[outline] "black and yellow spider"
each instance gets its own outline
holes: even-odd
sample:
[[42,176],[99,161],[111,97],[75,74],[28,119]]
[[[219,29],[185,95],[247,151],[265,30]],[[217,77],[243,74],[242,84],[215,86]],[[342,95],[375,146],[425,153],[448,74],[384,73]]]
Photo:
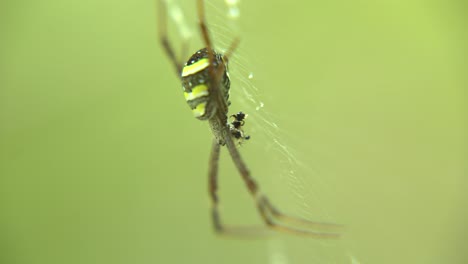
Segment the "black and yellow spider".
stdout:
[[176,56],[167,34],[167,8],[165,0],[159,0],[159,37],[163,48],[174,65],[182,83],[185,98],[195,117],[201,120],[208,120],[214,137],[210,156],[208,173],[209,179],[209,191],[212,202],[212,218],[215,230],[219,233],[235,235],[243,232],[241,227],[226,226],[222,224],[218,210],[219,201],[217,191],[218,164],[221,146],[226,146],[234,164],[254,199],[258,210],[263,220],[267,226],[275,230],[321,238],[337,238],[340,234],[320,231],[338,227],[339,225],[328,223],[320,223],[292,217],[284,214],[274,207],[267,197],[260,192],[258,185],[251,175],[237,148],[236,140],[250,139],[244,135],[242,129],[246,115],[241,112],[231,116],[235,121],[228,122],[228,114],[230,81],[228,71],[228,63],[230,58],[239,42],[238,37],[234,40],[228,50],[223,54],[214,50],[207,26],[203,0],[197,0],[197,8],[200,30],[205,47],[199,50],[191,56],[185,64]]

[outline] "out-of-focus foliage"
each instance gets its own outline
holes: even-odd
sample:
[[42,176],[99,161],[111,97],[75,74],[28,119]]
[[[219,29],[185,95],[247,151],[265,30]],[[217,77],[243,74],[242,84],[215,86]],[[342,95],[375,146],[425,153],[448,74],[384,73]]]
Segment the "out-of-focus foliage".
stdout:
[[[332,220],[346,225],[345,235],[338,241],[319,241],[301,237],[279,236],[273,240],[243,241],[220,239],[211,231],[206,188],[206,171],[211,138],[207,125],[194,119],[184,101],[179,81],[156,38],[157,13],[153,1],[60,1],[56,0],[30,1],[3,0],[0,9],[0,264],[66,263],[350,263],[353,257],[364,263],[466,263],[467,211],[466,181],[467,171],[467,30],[466,4],[462,1],[264,1],[242,1],[239,25],[242,42],[237,55],[251,61],[252,65],[244,65],[255,73],[255,84],[268,102],[266,106],[291,140],[284,139],[301,154],[300,160],[319,171],[311,178],[305,174],[297,175],[316,189],[302,188],[275,174],[288,166],[264,153],[268,138],[253,138],[242,149],[255,176],[282,208],[314,218],[324,218],[330,211]],[[222,153],[221,195],[227,222],[259,223],[254,207],[227,156]],[[223,17],[224,3],[212,0],[208,6],[208,20]],[[194,3],[181,0],[189,22],[194,22]],[[298,189],[308,207],[296,209],[302,201],[291,201]],[[195,33],[192,49],[198,48],[200,41]],[[241,108],[238,98],[232,98],[234,108]],[[220,32],[229,40],[231,31]],[[241,84],[233,82],[232,90]]]

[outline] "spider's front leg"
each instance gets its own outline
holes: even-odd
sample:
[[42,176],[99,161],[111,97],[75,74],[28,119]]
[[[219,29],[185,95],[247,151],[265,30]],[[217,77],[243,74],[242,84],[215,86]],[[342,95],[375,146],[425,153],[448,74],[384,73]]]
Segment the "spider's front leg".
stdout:
[[167,30],[168,28],[168,8],[166,0],[158,0],[158,11],[159,16],[158,31],[159,40],[165,51],[167,55],[173,64],[175,68],[177,75],[180,75],[183,67],[183,59],[187,52],[188,46],[188,41],[184,40],[181,46],[181,51],[180,58],[177,57],[171,42],[169,39]]

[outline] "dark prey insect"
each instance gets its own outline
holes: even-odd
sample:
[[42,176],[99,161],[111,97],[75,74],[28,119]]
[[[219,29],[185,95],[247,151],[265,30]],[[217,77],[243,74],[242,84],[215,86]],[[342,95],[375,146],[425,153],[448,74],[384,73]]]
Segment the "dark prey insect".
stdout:
[[[223,54],[214,49],[207,25],[203,0],[196,0],[200,32],[205,47],[194,53],[185,64],[176,55],[167,33],[168,8],[165,0],[159,0],[159,37],[164,50],[173,64],[182,84],[185,98],[195,117],[200,120],[207,120],[211,128],[214,137],[213,139],[208,171],[209,183],[209,191],[212,203],[212,210],[211,215],[215,230],[219,233],[232,235],[245,234],[246,228],[224,225],[221,220],[218,208],[219,204],[217,189],[218,165],[221,147],[226,146],[231,158],[254,200],[257,208],[262,219],[267,226],[275,230],[319,238],[338,238],[339,234],[320,230],[330,230],[341,226],[335,224],[314,222],[304,219],[292,217],[279,211],[259,189],[257,182],[253,179],[250,172],[240,154],[235,142],[239,140],[246,140],[251,137],[244,135],[242,128],[245,123],[246,114],[239,112],[229,117],[233,119],[232,123],[228,121],[228,116],[230,80],[228,70],[228,63],[239,42],[239,38],[235,38],[228,50]],[[186,49],[187,43],[182,43],[182,52]],[[246,233],[251,233],[251,229]]]

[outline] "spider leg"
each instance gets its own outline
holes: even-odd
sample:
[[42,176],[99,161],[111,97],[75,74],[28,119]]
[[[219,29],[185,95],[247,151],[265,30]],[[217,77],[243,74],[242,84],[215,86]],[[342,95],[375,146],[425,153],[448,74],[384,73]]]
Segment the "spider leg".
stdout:
[[[167,24],[168,20],[167,9],[168,9],[166,0],[158,0],[159,20],[158,27],[158,31],[159,39],[167,55],[172,62],[178,75],[181,73],[183,66],[183,61],[177,58],[168,36],[167,29],[168,28]],[[185,42],[182,46],[182,51],[183,51],[181,55],[185,55],[187,49],[188,43]]]
[[223,55],[224,60],[227,64],[228,62],[238,45],[240,41],[240,38],[236,37],[232,42],[229,48]]
[[292,217],[282,213],[278,210],[269,202],[268,198],[260,193],[258,186],[252,177],[238,150],[237,149],[231,136],[226,128],[224,132],[226,146],[230,154],[233,161],[251,194],[256,200],[257,207],[264,222],[272,229],[283,232],[305,235],[316,238],[337,238],[341,235],[337,233],[325,232],[319,231],[325,229],[337,229],[340,225],[325,223],[314,222],[299,218]]
[[310,228],[314,228],[324,230],[336,230],[345,227],[342,225],[333,223],[317,222],[299,218],[292,217],[288,215],[283,213],[274,206],[273,205],[266,196],[262,196],[263,201],[262,202],[267,209],[271,214],[273,217],[284,223],[289,223],[299,225]]
[[213,208],[212,209],[212,216],[214,227],[217,232],[221,231],[223,229],[221,223],[218,211],[218,206],[219,200],[217,194],[218,185],[217,183],[218,169],[219,165],[220,147],[216,139],[213,139],[212,148],[209,161],[209,190]]
[[212,208],[211,215],[214,228],[217,233],[229,236],[230,237],[253,238],[257,238],[261,236],[266,236],[267,234],[261,227],[255,226],[229,226],[223,225],[220,217],[219,210],[219,201],[217,193],[218,187],[217,181],[218,175],[218,166],[220,154],[220,149],[221,145],[217,141],[216,139],[213,139],[212,148],[210,156],[209,165],[209,189],[210,195],[212,202]]
[[341,234],[337,233],[319,231],[325,229],[329,230],[335,229],[342,226],[336,224],[315,222],[304,219],[296,218],[280,213],[280,215],[277,215],[278,212],[273,212],[271,205],[267,197],[263,195],[260,195],[257,201],[257,207],[265,223],[271,228],[278,231],[309,236],[311,237],[323,239],[324,238],[339,238]]
[[202,0],[198,0],[197,3],[197,9],[199,22],[200,30],[202,34],[203,40],[205,45],[208,50],[208,54],[210,63],[212,66],[214,61],[213,47],[211,39],[209,35],[209,31],[207,26],[205,12],[205,8],[204,1]]
[[[206,48],[210,51],[213,49],[213,45],[211,39],[209,35],[209,32],[206,21],[205,10],[204,0],[197,0],[197,8],[198,12],[199,24],[200,28]],[[239,42],[239,38],[236,38],[232,43],[230,47],[226,53],[225,54],[224,58],[229,58],[237,46]],[[211,61],[214,61],[214,57],[213,60]]]

